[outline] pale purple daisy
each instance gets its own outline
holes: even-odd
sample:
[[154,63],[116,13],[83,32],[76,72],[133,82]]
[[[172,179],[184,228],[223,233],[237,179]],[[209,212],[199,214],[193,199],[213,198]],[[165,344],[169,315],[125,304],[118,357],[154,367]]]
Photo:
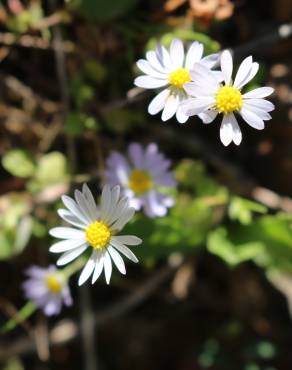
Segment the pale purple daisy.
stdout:
[[173,175],[169,170],[171,163],[163,154],[159,152],[157,145],[153,143],[149,144],[145,149],[139,143],[131,143],[128,148],[128,156],[126,157],[118,152],[112,152],[106,162],[105,178],[108,183],[113,186],[119,184],[122,189],[124,194],[128,197],[130,205],[137,210],[143,208],[146,215],[150,217],[164,216],[167,212],[167,208],[172,207],[174,203],[173,198],[160,192],[161,188],[169,188],[177,185]]
[[26,298],[32,300],[37,307],[42,309],[47,316],[57,315],[61,312],[62,305],[68,306],[72,305],[72,299],[68,285],[65,276],[61,271],[57,270],[55,266],[51,265],[49,267],[45,268],[37,266],[32,266],[25,271],[28,278],[22,285]]

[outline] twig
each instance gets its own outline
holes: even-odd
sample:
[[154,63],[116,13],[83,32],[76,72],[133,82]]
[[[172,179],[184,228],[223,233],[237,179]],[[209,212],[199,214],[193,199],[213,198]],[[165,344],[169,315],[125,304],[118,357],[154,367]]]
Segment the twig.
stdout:
[[[35,36],[27,35],[18,36],[12,33],[6,32],[0,32],[0,44],[7,46],[16,46],[26,48],[34,48],[42,50],[54,50],[55,48],[53,44],[46,40],[40,37]],[[63,45],[64,51],[66,53],[71,53],[75,51],[75,45],[70,41],[65,41]]]

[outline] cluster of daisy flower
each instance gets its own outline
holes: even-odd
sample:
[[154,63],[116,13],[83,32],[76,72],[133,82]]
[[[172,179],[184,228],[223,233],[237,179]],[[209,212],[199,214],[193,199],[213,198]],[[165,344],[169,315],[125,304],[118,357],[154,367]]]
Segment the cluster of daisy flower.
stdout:
[[[250,56],[243,60],[239,67],[234,79],[232,79],[233,69],[233,61],[231,53],[226,50],[219,54],[214,54],[203,57],[203,45],[194,41],[185,55],[182,40],[174,39],[171,44],[169,51],[159,43],[155,51],[148,51],[145,59],[138,60],[137,66],[145,75],[137,77],[134,82],[136,86],[148,89],[165,88],[149,103],[148,112],[152,115],[162,112],[162,121],[166,121],[175,115],[178,122],[183,123],[191,116],[197,115],[206,124],[212,123],[219,114],[223,115],[220,131],[221,142],[227,147],[232,141],[238,146],[242,140],[242,134],[235,115],[239,114],[247,124],[258,130],[262,130],[265,126],[264,122],[271,119],[269,112],[274,109],[274,105],[265,98],[273,93],[273,89],[269,87],[262,87],[243,93],[242,90],[257,74],[259,66]],[[219,71],[214,70],[217,66],[221,67]]]
[[[173,197],[161,190],[175,187],[176,183],[170,168],[171,163],[158,149],[157,145],[153,143],[144,148],[139,143],[131,143],[126,156],[116,151],[112,152],[106,161],[105,177],[106,183],[102,190],[100,207],[96,203],[94,197],[86,184],[82,186],[82,191],[76,190],[73,198],[65,195],[61,198],[65,208],[58,209],[59,216],[71,226],[56,227],[50,230],[50,235],[61,240],[50,246],[50,253],[61,253],[56,266],[63,266],[83,257],[82,270],[78,282],[79,287],[90,279],[93,285],[104,271],[106,284],[109,284],[112,274],[113,264],[121,274],[127,274],[123,256],[135,263],[139,261],[128,246],[137,246],[143,241],[135,235],[120,235],[120,231],[133,218],[135,211],[143,210],[146,216],[151,217],[165,216],[168,210],[174,203]],[[233,60],[229,51],[203,57],[203,45],[194,41],[185,55],[183,43],[176,38],[171,44],[169,50],[159,44],[155,51],[148,51],[145,59],[138,60],[137,65],[145,75],[137,77],[134,82],[136,86],[149,89],[164,88],[149,104],[148,111],[152,116],[162,111],[161,119],[166,121],[175,116],[179,123],[185,123],[190,116],[197,115],[206,124],[212,123],[219,114],[223,115],[220,131],[220,139],[225,146],[233,142],[238,146],[243,138],[235,114],[239,114],[247,124],[258,130],[264,129],[264,122],[271,119],[269,112],[274,109],[273,104],[264,99],[272,93],[273,89],[269,87],[261,87],[245,93],[241,90],[254,78],[260,66],[249,56],[241,63],[233,81]],[[46,268],[32,266],[27,272],[28,278],[23,285],[26,297],[34,302],[35,306],[43,309],[46,315],[54,315],[60,312],[62,304],[71,305],[72,301],[68,285],[68,277],[65,272],[53,266]]]
[[[64,207],[58,211],[59,216],[71,226],[54,227],[49,232],[51,236],[61,239],[50,247],[50,253],[62,253],[57,262],[57,266],[64,266],[84,255],[84,265],[78,281],[79,286],[91,278],[91,284],[95,283],[103,271],[108,285],[112,274],[112,268],[114,264],[121,274],[126,274],[126,268],[122,256],[136,263],[138,259],[128,246],[136,246],[142,242],[140,238],[132,235],[118,235],[124,226],[133,218],[135,211],[143,209],[145,214],[149,217],[157,217],[166,215],[167,209],[173,205],[174,201],[170,196],[162,193],[160,189],[173,188],[176,184],[173,174],[169,169],[171,162],[160,153],[156,144],[152,143],[145,148],[136,142],[129,145],[127,158],[118,152],[112,152],[107,160],[105,173],[106,183],[102,190],[100,207],[98,207],[90,190],[86,184],[83,185],[82,191],[76,190],[73,198],[65,195],[61,197]],[[57,270],[54,266],[43,268],[32,266],[27,272],[28,278],[23,285],[25,296],[34,302],[37,307],[42,308],[46,315],[54,315],[59,313],[63,302],[67,306],[71,305],[71,298],[66,275],[61,269]]]

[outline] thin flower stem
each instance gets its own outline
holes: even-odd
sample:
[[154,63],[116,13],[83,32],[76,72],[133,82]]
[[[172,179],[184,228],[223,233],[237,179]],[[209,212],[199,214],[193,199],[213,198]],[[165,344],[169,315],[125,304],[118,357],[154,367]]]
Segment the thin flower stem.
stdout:
[[33,302],[32,301],[28,301],[17,313],[17,314],[8,321],[1,329],[0,333],[3,334],[14,329],[17,325],[21,323],[27,319],[35,312],[37,308]]

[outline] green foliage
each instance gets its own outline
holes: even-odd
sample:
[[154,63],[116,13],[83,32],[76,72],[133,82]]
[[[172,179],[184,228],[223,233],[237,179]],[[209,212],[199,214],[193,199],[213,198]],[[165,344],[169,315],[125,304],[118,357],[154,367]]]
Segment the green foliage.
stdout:
[[10,16],[8,19],[6,24],[8,28],[9,29],[14,32],[19,33],[25,33],[43,18],[43,10],[39,2],[32,2],[27,9],[25,9],[16,15]]
[[112,1],[104,0],[72,0],[71,3],[75,9],[79,11],[86,18],[91,21],[105,22],[121,16],[127,12],[134,7],[138,0],[110,0]]
[[[190,43],[194,41],[201,42],[204,46],[204,54],[207,55],[216,52],[220,50],[220,44],[216,41],[211,38],[207,35],[203,33],[193,31],[191,30],[177,29],[169,33],[164,34],[160,39],[161,44],[167,47],[169,47],[173,39],[179,38],[186,43]],[[153,37],[148,42],[146,48],[148,50],[154,49],[157,44],[157,38]]]
[[14,176],[26,178],[32,176],[35,170],[36,166],[31,156],[25,151],[21,149],[13,149],[6,153],[2,158],[2,164],[5,169]]
[[240,263],[255,258],[260,255],[264,251],[264,247],[261,242],[255,242],[237,243],[239,244],[232,243],[232,241],[228,239],[227,231],[224,227],[220,227],[210,233],[208,237],[208,242],[207,247],[210,253],[212,253],[222,258],[225,262],[231,266],[235,266]]
[[67,160],[63,154],[59,152],[52,152],[43,156],[38,160],[36,170],[33,177],[29,183],[28,182],[28,187],[30,191],[34,192],[39,191],[43,189],[49,185],[55,184],[67,180],[68,175]]
[[30,204],[28,199],[24,196],[17,194],[12,194],[2,198],[4,213],[5,217],[1,217],[0,222],[0,260],[8,259],[22,252],[30,238],[32,230],[32,219],[29,214],[30,210]]
[[228,209],[228,214],[231,220],[236,220],[245,225],[249,225],[252,221],[253,216],[253,212],[260,213],[266,213],[268,209],[264,206],[258,203],[245,199],[241,198],[237,196],[235,196],[231,198],[230,203]]
[[276,268],[287,271],[292,271],[292,234],[291,229],[292,219],[292,215],[280,214],[259,217],[248,225],[235,225],[233,224],[228,227],[221,227],[212,232],[208,239],[208,250],[212,253],[217,255],[227,263],[233,266],[241,262],[248,260],[252,260],[258,265],[267,269]]
[[25,370],[25,369],[23,365],[20,360],[16,357],[10,357],[2,369],[3,370]]

